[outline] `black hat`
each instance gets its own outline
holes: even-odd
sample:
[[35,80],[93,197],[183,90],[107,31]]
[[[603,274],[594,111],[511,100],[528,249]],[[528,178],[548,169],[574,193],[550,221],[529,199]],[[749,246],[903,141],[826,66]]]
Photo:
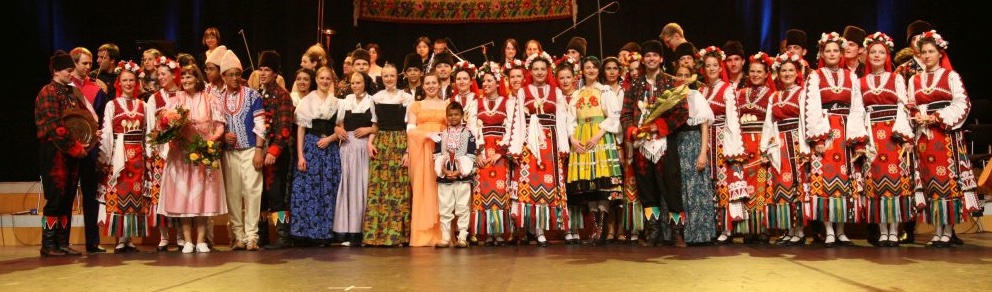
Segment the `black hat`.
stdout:
[[634,42],[627,42],[621,49],[621,50],[625,50],[629,52],[636,52],[640,53],[641,49],[640,45]]
[[369,52],[366,50],[360,48],[355,50],[351,53],[352,61],[353,62],[356,60],[364,60],[367,62],[371,63],[371,58]]
[[907,30],[907,43],[910,43],[912,37],[923,33],[929,31],[933,29],[930,23],[922,20],[916,20],[908,25]]
[[804,31],[797,29],[789,29],[786,33],[786,45],[789,46],[793,45],[797,45],[805,49],[808,43],[806,34]]
[[434,56],[434,67],[438,64],[446,64],[452,66],[454,65],[454,61],[453,57],[450,53],[446,52],[442,52],[437,54]]
[[691,56],[695,59],[698,59],[698,51],[694,45],[690,42],[684,42],[676,47],[675,52],[675,57],[676,61],[682,57],[687,55]]
[[585,56],[586,54],[587,41],[584,38],[576,36],[571,38],[567,45],[566,50],[576,50],[581,55]]
[[258,67],[269,67],[273,72],[279,73],[281,68],[281,63],[280,56],[277,52],[273,50],[267,51],[262,51],[259,56],[259,62]]
[[57,50],[54,55],[50,57],[50,68],[53,73],[59,71],[75,67],[75,63],[70,55],[65,52],[61,50]]
[[845,27],[843,33],[843,37],[845,40],[853,42],[859,46],[863,46],[863,42],[866,36],[866,32],[862,29],[856,26],[850,25]]
[[650,40],[644,42],[640,45],[642,50],[641,55],[645,55],[652,52],[662,56],[664,55],[664,47],[660,41],[656,40]]
[[423,70],[423,62],[421,56],[416,53],[411,53],[406,55],[404,61],[402,70],[404,71],[409,68],[415,68]]
[[743,59],[747,59],[746,58],[742,44],[738,41],[730,40],[725,43],[721,49],[723,50],[726,56],[730,56],[735,55],[739,56]]

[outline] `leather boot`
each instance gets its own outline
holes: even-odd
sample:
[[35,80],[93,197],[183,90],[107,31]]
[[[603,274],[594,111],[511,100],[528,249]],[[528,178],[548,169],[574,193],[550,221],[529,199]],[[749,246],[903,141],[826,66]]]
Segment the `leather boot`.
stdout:
[[288,223],[282,223],[276,222],[276,233],[277,237],[275,242],[271,244],[264,246],[264,249],[281,249],[291,247],[293,246],[290,236],[289,228]]
[[63,256],[68,255],[58,247],[57,240],[58,224],[56,223],[54,227],[48,228],[47,224],[44,221],[45,226],[43,226],[42,237],[42,246],[40,250],[40,255],[43,257],[59,256]]
[[672,233],[674,242],[674,246],[682,248],[687,246],[686,241],[685,243],[683,234],[684,226],[684,225],[672,222]]
[[866,228],[866,239],[869,244],[876,247],[880,246],[880,238],[881,234],[880,227],[878,223],[869,223]]
[[607,240],[607,233],[605,232],[607,228],[606,224],[606,220],[609,213],[605,212],[599,212],[598,216],[594,218],[596,226],[599,228],[599,236],[594,239],[596,243],[595,245],[606,245],[608,241]]
[[66,223],[64,226],[60,224],[56,226],[57,230],[56,236],[58,248],[69,256],[79,256],[83,254],[81,252],[71,248],[69,243],[69,239],[71,227],[71,218],[65,219]]
[[652,218],[645,221],[644,232],[645,235],[641,244],[641,245],[647,247],[657,246],[661,238],[661,225],[660,221],[656,218]]
[[603,228],[602,223],[600,220],[602,212],[596,211],[591,211],[590,214],[593,219],[592,221],[593,225],[593,231],[587,240],[583,242],[584,245],[588,245],[595,246],[600,245],[599,240],[602,234]]
[[268,220],[259,220],[258,225],[258,240],[257,244],[260,246],[268,246],[270,242],[269,241],[269,229]]

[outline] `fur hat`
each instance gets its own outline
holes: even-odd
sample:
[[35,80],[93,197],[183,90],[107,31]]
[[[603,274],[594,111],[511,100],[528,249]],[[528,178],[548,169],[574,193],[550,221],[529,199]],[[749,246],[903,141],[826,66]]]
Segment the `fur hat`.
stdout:
[[370,53],[366,50],[360,48],[355,50],[351,53],[352,63],[356,60],[364,60],[370,63],[371,63],[371,58]]
[[640,45],[642,50],[641,55],[645,55],[652,52],[662,56],[664,55],[664,47],[660,41],[656,40],[650,40],[644,42]]
[[423,70],[424,65],[421,56],[416,53],[411,53],[406,55],[404,61],[402,70],[404,71],[409,68],[417,68]]
[[206,65],[206,63],[212,63],[219,66],[221,63],[225,54],[228,50],[225,45],[220,45],[214,49],[206,59],[204,65]]
[[571,38],[567,45],[566,50],[576,50],[580,55],[585,56],[586,54],[587,42],[584,38],[576,36]]
[[789,29],[786,33],[786,45],[789,46],[793,45],[797,45],[805,49],[808,45],[806,33],[802,30],[796,29]]
[[695,59],[699,59],[698,52],[699,52],[694,45],[690,42],[684,42],[676,47],[675,52],[675,62],[683,56],[691,56]]
[[844,28],[843,34],[843,38],[847,40],[847,41],[851,41],[855,43],[859,46],[861,46],[866,36],[866,32],[862,29],[856,26],[849,25]]
[[50,68],[53,73],[59,71],[75,67],[75,63],[70,55],[64,51],[58,49],[50,58]]
[[273,50],[265,51],[260,53],[259,58],[259,62],[258,67],[269,67],[273,72],[279,73],[281,68],[281,63],[280,56],[277,52]]
[[725,43],[721,49],[722,49],[727,57],[734,55],[740,56],[743,60],[746,58],[742,44],[738,41],[730,40]]
[[242,72],[243,68],[239,59],[232,51],[228,50],[225,54],[220,64],[221,73],[224,73],[231,69],[237,69]]
[[929,31],[933,29],[930,23],[922,20],[916,20],[908,25],[907,30],[907,45],[911,42],[912,37],[923,33]]
[[632,53],[632,52],[636,52],[640,53],[641,49],[640,45],[634,42],[627,42],[621,49],[621,50],[625,50]]
[[439,64],[446,64],[450,66],[454,66],[454,61],[453,57],[450,53],[446,52],[442,52],[437,54],[434,56],[434,63],[433,67]]

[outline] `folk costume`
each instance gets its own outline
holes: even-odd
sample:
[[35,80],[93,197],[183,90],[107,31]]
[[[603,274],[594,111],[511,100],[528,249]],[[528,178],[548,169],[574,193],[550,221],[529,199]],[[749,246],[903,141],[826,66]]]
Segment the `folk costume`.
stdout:
[[412,191],[408,168],[402,165],[403,156],[407,153],[406,111],[415,98],[407,92],[398,89],[392,92],[385,88],[371,97],[375,105],[378,129],[373,140],[373,145],[377,150],[376,157],[371,159],[369,167],[370,173],[367,202],[363,227],[363,245],[392,246],[409,244],[412,203],[411,205]]
[[324,149],[317,146],[319,140],[334,135],[339,100],[329,93],[321,98],[319,90],[315,90],[302,99],[295,110],[296,124],[304,129],[304,137],[302,143],[303,151],[299,158],[306,163],[306,171],[297,169],[293,177],[292,193],[290,204],[290,212],[295,217],[289,221],[291,236],[302,243],[319,244],[328,244],[333,237],[332,230],[335,206],[342,168],[339,141],[330,141]]

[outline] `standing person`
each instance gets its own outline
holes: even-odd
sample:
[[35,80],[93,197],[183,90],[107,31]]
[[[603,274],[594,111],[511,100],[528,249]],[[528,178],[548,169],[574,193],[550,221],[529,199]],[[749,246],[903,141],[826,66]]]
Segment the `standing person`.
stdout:
[[333,94],[334,84],[333,69],[329,67],[319,67],[315,81],[318,89],[311,92],[301,100],[295,111],[297,130],[297,166],[293,179],[290,214],[294,217],[290,222],[290,233],[297,243],[305,245],[317,245],[326,246],[333,237],[332,230],[335,204],[341,172],[341,160],[338,136],[334,131],[339,100]]
[[[415,53],[420,59],[421,64],[426,64],[430,58],[432,54],[431,53],[431,47],[432,43],[430,39],[426,36],[422,36],[417,38],[415,42]],[[425,68],[421,67],[421,70],[425,70]]]
[[507,94],[507,98],[516,99],[516,95],[515,92],[518,92],[523,87],[523,83],[525,79],[525,69],[522,62],[517,63],[516,61],[511,67],[505,68],[507,79],[506,90]]
[[[351,53],[352,61],[352,67],[354,72],[362,73],[368,75],[371,68],[371,54],[367,51],[363,49],[357,49]],[[374,94],[381,89],[380,85],[381,81],[377,76],[369,76],[374,81],[366,86],[367,93]],[[348,86],[349,91],[345,92],[344,95],[353,94]],[[353,76],[353,74],[347,74],[346,76]]]
[[[664,91],[672,87],[674,81],[672,77],[662,72],[663,52],[663,45],[657,40],[642,42],[644,74],[634,81],[625,95],[620,120],[625,133],[625,140],[636,149],[633,154],[635,174],[640,199],[644,209],[645,225],[645,237],[644,246],[654,246],[670,239],[672,234],[681,234],[670,230],[679,230],[683,225],[682,217],[683,213],[680,176],[678,172],[678,151],[666,151],[669,144],[677,145],[671,133],[687,121],[688,108],[684,100],[656,119],[645,123],[643,119],[650,114],[647,110],[647,106],[655,103]],[[681,237],[675,237],[676,241],[680,241]],[[681,246],[685,242],[676,242]]]
[[303,68],[315,71],[321,67],[328,66],[328,58],[326,52],[321,44],[317,43],[310,46],[304,53],[301,57],[300,67]]
[[97,53],[97,60],[98,69],[90,73],[90,77],[95,80],[99,80],[104,84],[103,89],[106,93],[108,99],[113,98],[117,96],[114,84],[116,83],[118,74],[116,70],[120,56],[120,52],[118,46],[113,43],[105,43],[98,48]]
[[441,230],[441,240],[435,244],[435,248],[446,248],[451,246],[451,221],[457,216],[457,242],[453,245],[458,248],[468,248],[469,204],[472,192],[472,182],[475,171],[476,142],[475,137],[464,124],[464,112],[460,103],[449,102],[446,109],[447,128],[431,138],[435,140],[434,159],[434,169],[437,176],[439,210]]
[[749,197],[743,200],[743,220],[736,222],[735,230],[740,233],[745,234],[745,243],[768,243],[768,226],[766,206],[770,200],[769,196],[768,165],[761,160],[761,153],[760,142],[762,138],[764,118],[767,114],[767,106],[776,90],[771,77],[772,58],[763,52],[759,52],[749,58],[747,86],[738,91],[734,112],[738,112],[745,159],[739,161]]
[[725,62],[728,80],[732,87],[738,89],[742,88],[746,82],[746,75],[744,71],[744,65],[746,56],[741,43],[737,41],[728,41],[720,48],[725,52],[726,56]]
[[466,125],[469,131],[476,135],[478,129],[474,121],[477,113],[477,99],[478,85],[475,83],[474,78],[476,69],[475,66],[465,61],[457,63],[454,74],[454,89],[450,97],[451,102],[456,102],[462,105],[462,109],[465,113],[463,116],[467,123]]
[[512,179],[510,169],[510,162],[506,152],[509,144],[515,109],[515,100],[501,95],[498,89],[503,75],[500,71],[500,64],[493,62],[486,62],[479,69],[483,90],[483,96],[477,100],[478,113],[477,118],[479,128],[477,140],[480,144],[477,159],[478,174],[477,178],[478,184],[472,199],[472,223],[469,233],[486,235],[484,246],[505,246],[504,235],[512,225],[509,215]]
[[863,45],[866,36],[866,32],[857,26],[849,25],[844,28],[842,36],[847,41],[844,48],[842,48],[843,53],[843,58],[845,59],[846,69],[855,73],[859,78],[865,76],[870,70],[866,71],[867,67],[865,61],[866,49]]
[[898,224],[910,220],[913,214],[912,203],[912,170],[908,154],[912,151],[910,147],[915,135],[909,123],[909,115],[906,109],[907,99],[905,82],[901,75],[892,73],[892,63],[890,57],[893,47],[892,39],[884,33],[876,32],[864,40],[864,46],[868,51],[868,63],[870,70],[859,82],[867,113],[868,139],[868,149],[865,164],[865,194],[868,202],[866,218],[867,222],[878,227],[878,238],[869,237],[869,241],[875,240],[879,246],[886,247],[898,246]]
[[[585,245],[604,245],[607,239],[604,230],[610,202],[621,198],[623,179],[617,137],[620,132],[619,118],[621,107],[621,100],[603,98],[604,86],[600,82],[600,61],[594,56],[588,56],[581,60],[583,85],[574,95],[569,104],[569,119],[571,150],[568,163],[567,189],[569,196],[568,200],[571,205],[586,204],[593,221],[593,231]],[[579,230],[571,229],[577,238]],[[579,212],[570,213],[579,216]]]
[[428,137],[445,129],[446,109],[448,101],[440,97],[440,82],[436,73],[429,73],[423,77],[424,98],[413,102],[409,107],[407,114],[408,160],[413,190],[411,220],[411,229],[410,246],[422,247],[427,246],[434,246],[441,238],[439,220],[437,184],[433,170],[434,164],[433,153],[435,141]]
[[631,53],[640,53],[641,51],[640,45],[635,42],[628,42],[622,46],[617,55],[616,58],[621,61],[621,65],[627,65],[623,62]]
[[156,93],[161,89],[161,85],[158,83],[157,76],[157,61],[164,55],[157,49],[153,48],[149,48],[142,53],[142,71],[145,73],[143,77],[139,75],[139,77],[143,94],[141,98],[147,102],[150,96]]
[[374,103],[370,93],[366,91],[366,84],[370,84],[372,79],[366,73],[356,72],[350,76],[352,93],[340,102],[337,115],[337,125],[334,130],[341,144],[341,163],[342,167],[341,180],[338,190],[335,207],[334,232],[343,235],[342,245],[360,247],[362,240],[362,223],[366,206],[366,198],[368,194],[369,178],[369,162],[377,129],[377,119]]
[[537,244],[546,248],[549,244],[544,234],[544,230],[566,228],[570,223],[566,205],[564,165],[564,158],[569,151],[567,124],[567,99],[557,87],[547,84],[552,62],[548,53],[530,55],[525,63],[531,74],[532,82],[517,91],[517,107],[509,153],[517,158],[519,168],[515,170],[514,175],[519,185],[516,204],[513,208],[517,228],[529,228],[537,237]]
[[411,202],[412,192],[408,167],[404,166],[407,159],[407,141],[405,115],[409,106],[414,100],[413,96],[397,88],[397,69],[392,63],[386,63],[382,70],[382,77],[385,88],[371,97],[374,104],[377,130],[371,139],[372,147],[370,151],[368,194],[363,226],[363,244],[369,246],[399,246],[409,244]]
[[915,20],[907,26],[907,43],[911,53],[911,58],[903,63],[899,64],[895,71],[897,74],[901,74],[908,83],[916,73],[923,71],[925,67],[919,49],[918,42],[923,33],[933,30],[932,25],[928,22],[921,20]]
[[[503,54],[503,60],[502,64],[507,68],[512,67],[515,61],[519,61],[518,55],[519,45],[517,40],[513,38],[509,38],[504,41]],[[508,63],[510,65],[504,65]]]
[[220,46],[213,50],[204,63],[204,71],[207,84],[205,90],[207,91],[215,97],[220,97],[226,88],[225,82],[220,71],[220,65],[228,49],[224,46]]
[[369,60],[369,65],[368,74],[375,80],[381,80],[381,73],[382,67],[378,64],[381,47],[375,43],[369,43],[364,46],[364,50],[368,51],[370,57]]
[[449,50],[447,46],[448,41],[446,37],[441,37],[443,38],[436,38],[433,42],[432,47],[433,53],[435,56],[444,52],[446,52]]
[[243,70],[239,58],[231,51],[227,51],[221,62],[220,67],[226,86],[221,98],[225,120],[225,151],[222,166],[224,176],[226,200],[230,213],[230,220],[228,226],[233,234],[231,241],[231,250],[247,250],[256,251],[260,249],[258,245],[258,225],[263,183],[261,170],[265,159],[265,145],[266,129],[262,96],[256,91],[243,85],[242,74]]
[[212,53],[221,45],[221,36],[218,27],[209,27],[203,32],[201,43],[206,48],[205,52],[204,57],[209,58]]
[[570,102],[573,98],[580,86],[580,80],[577,81],[576,74],[580,72],[574,71],[577,64],[570,61],[563,61],[560,65],[555,67],[553,78],[557,81],[557,85],[564,95]]
[[859,84],[856,75],[845,68],[841,50],[846,41],[835,32],[823,34],[818,43],[820,66],[809,75],[807,86],[806,118],[807,140],[812,142],[815,155],[811,158],[809,215],[807,219],[824,221],[825,230],[824,246],[829,247],[852,244],[844,232],[844,224],[848,222],[861,222],[859,215],[860,209],[857,185],[861,169],[855,168],[854,161],[863,157],[865,153],[864,149],[868,134],[864,126],[864,117],[865,113]]
[[447,52],[435,54],[433,68],[429,69],[435,71],[439,77],[440,94],[443,99],[449,99],[453,95],[454,89],[452,85],[452,76],[454,63],[453,56]]
[[669,62],[662,65],[664,70],[667,74],[674,75],[679,62],[678,58],[675,54],[678,47],[688,42],[685,37],[682,27],[676,23],[667,23],[662,29],[659,35],[659,37],[668,49],[664,53],[663,58]]
[[[160,241],[157,247],[157,251],[167,251],[169,240],[169,227],[177,227],[175,222],[167,217],[158,206],[162,198],[161,191],[165,161],[171,148],[171,144],[151,145],[149,149],[150,158],[146,161],[149,173],[148,194],[151,199],[151,207],[155,212],[150,214],[152,225],[158,226]],[[155,61],[155,72],[157,83],[161,88],[148,98],[146,105],[149,113],[146,117],[148,125],[156,125],[159,118],[175,101],[177,94],[180,90],[181,68],[177,62],[163,56]],[[185,240],[177,229],[177,247],[185,247]]]
[[422,84],[424,63],[419,59],[419,55],[413,53],[406,55],[403,66],[403,77],[406,81],[402,90],[406,93],[410,95],[416,100],[423,99],[424,95]]
[[[35,101],[35,123],[37,127],[37,137],[40,143],[38,157],[45,199],[43,214],[42,245],[40,252],[41,257],[70,255],[77,256],[82,254],[67,245],[70,232],[69,223],[78,185],[80,160],[88,155],[86,148],[90,146],[72,138],[62,121],[63,114],[67,111],[92,111],[92,107],[79,90],[70,84],[70,78],[77,65],[70,55],[60,50],[50,57],[49,69],[52,75],[52,81],[40,90]],[[95,121],[98,117],[93,113],[92,117]],[[98,130],[97,135],[103,134]]]
[[[567,58],[555,67],[553,77],[566,100],[570,102],[575,98],[579,81],[575,77],[575,67],[578,61],[574,62]],[[569,214],[575,214],[571,218],[570,223],[565,234],[565,244],[580,244],[580,236],[579,232],[584,228],[584,218],[587,212],[583,212],[583,207],[586,203],[586,200],[578,200],[569,201],[570,205],[567,206]],[[566,196],[573,195],[575,190],[570,190],[566,183]],[[566,159],[562,168],[569,169],[569,160]],[[574,131],[570,123],[569,132]],[[569,109],[571,112],[571,105]]]
[[805,31],[798,29],[789,29],[786,33],[786,51],[794,54],[800,56],[802,64],[800,73],[804,76],[808,76],[812,70],[810,65],[805,58],[807,51],[808,44],[807,35]]
[[[263,175],[263,194],[262,198],[268,204],[262,204],[262,210],[269,215],[276,228],[277,239],[275,243],[263,246],[267,249],[279,249],[291,246],[290,232],[288,223],[291,219],[288,211],[291,177],[292,173],[290,168],[294,159],[292,151],[296,149],[293,131],[295,109],[288,91],[275,82],[281,73],[281,62],[280,55],[275,51],[264,51],[260,53],[257,73],[261,86],[259,94],[262,96],[267,132],[265,140],[265,149]],[[261,241],[267,242],[268,237],[267,216],[261,215],[259,224]]]
[[531,39],[526,42],[525,47],[525,53],[527,57],[528,57],[535,54],[540,54],[544,52],[543,48],[540,42],[534,39]]
[[[623,176],[622,191],[622,200],[607,212],[606,231],[607,240],[614,238],[622,242],[627,241],[633,245],[639,242],[639,232],[643,230],[643,209],[638,198],[639,196],[633,168],[632,158],[633,150],[630,143],[623,143],[623,137],[616,133],[614,139],[617,144]],[[615,57],[606,57],[601,64],[601,71],[604,77],[604,81],[601,100],[617,104],[621,109],[626,90],[621,79],[621,61]],[[639,55],[636,51],[627,56]],[[636,50],[640,50],[639,44]]]
[[299,101],[304,97],[317,88],[315,71],[307,68],[301,68],[296,71],[294,81],[294,86],[290,94],[294,107],[298,105]]
[[[81,200],[83,208],[86,249],[87,253],[101,253],[107,251],[99,246],[100,238],[97,217],[102,215],[97,197],[98,186],[104,179],[104,174],[99,171],[97,162],[99,155],[98,147],[93,147],[86,158],[82,159],[79,166],[79,187],[82,195]],[[106,95],[106,86],[103,82],[89,77],[92,66],[92,53],[84,47],[78,47],[68,52],[74,61],[75,67],[70,79],[73,85],[79,89],[92,107],[91,111],[97,116],[98,123],[103,122],[104,105],[113,98]],[[70,215],[69,228],[72,222]]]
[[806,163],[811,152],[804,135],[805,129],[802,119],[804,111],[803,105],[806,101],[802,70],[802,56],[787,51],[777,56],[772,67],[777,73],[777,87],[782,88],[773,94],[768,104],[760,145],[762,161],[770,164],[769,175],[769,203],[767,207],[769,228],[787,230],[775,243],[779,245],[801,245],[805,244],[803,203],[807,200],[808,176]]
[[105,235],[117,238],[115,253],[138,251],[131,241],[131,237],[141,237],[149,235],[148,223],[149,203],[143,192],[146,179],[145,157],[146,109],[145,103],[135,97],[138,92],[137,77],[140,68],[135,62],[120,62],[119,69],[119,80],[113,84],[120,89],[121,95],[106,105],[104,114],[105,118],[102,127],[99,162],[104,172],[108,174],[101,185],[99,199],[106,207],[106,214],[100,214],[101,219],[106,218]]
[[[182,67],[182,91],[178,93],[174,103],[169,104],[170,108],[182,108],[189,111],[189,123],[181,135],[182,142],[173,142],[167,158],[163,172],[162,190],[159,208],[166,217],[181,217],[183,238],[187,239],[182,249],[182,253],[209,252],[210,249],[206,242],[206,229],[213,226],[207,223],[207,218],[228,213],[227,206],[224,197],[224,180],[220,167],[221,161],[213,161],[210,166],[197,163],[192,163],[185,157],[184,144],[201,138],[207,144],[219,143],[224,131],[224,117],[219,100],[206,91],[203,75],[196,65]],[[195,246],[192,228],[195,223],[196,229]]]
[[[679,153],[680,161],[681,197],[684,203],[685,213],[685,225],[683,237],[686,245],[701,245],[710,243],[716,234],[716,214],[713,202],[713,187],[709,164],[709,127],[714,121],[714,115],[707,101],[695,87],[698,83],[694,80],[695,56],[699,51],[691,52],[692,61],[681,60],[675,76],[677,86],[685,86],[689,88],[686,99],[689,113],[685,124],[675,130],[677,145],[673,145]],[[680,50],[684,50],[686,46],[692,47],[692,44],[687,42],[679,46]],[[687,54],[680,51],[675,55],[685,58]]]
[[922,33],[916,45],[924,66],[924,71],[918,72],[909,83],[907,91],[910,98],[910,111],[915,125],[921,134],[916,143],[916,154],[920,157],[915,194],[916,207],[923,210],[927,223],[936,227],[933,239],[928,246],[935,247],[951,247],[954,225],[968,220],[969,214],[978,210],[978,202],[976,194],[976,183],[964,138],[962,127],[970,111],[970,101],[959,74],[952,68],[947,52],[947,42],[934,30]]

